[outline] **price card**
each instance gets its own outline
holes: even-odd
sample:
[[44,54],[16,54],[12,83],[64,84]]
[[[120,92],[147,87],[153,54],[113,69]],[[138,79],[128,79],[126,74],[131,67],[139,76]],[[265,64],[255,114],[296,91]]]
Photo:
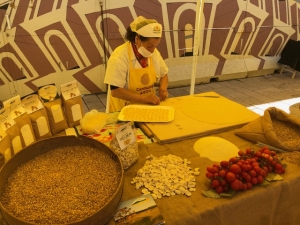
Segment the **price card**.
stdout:
[[18,95],[14,97],[9,99],[9,100],[3,102],[3,106],[6,107],[10,107],[11,113],[11,117],[14,119],[20,116],[26,112],[22,105],[21,104],[21,100],[20,95]]
[[116,132],[116,137],[119,144],[121,150],[125,149],[127,146],[136,141],[136,138],[134,133],[133,128],[134,125],[132,121],[131,121],[119,127],[117,131]]
[[11,115],[10,108],[8,107],[6,108],[4,108],[0,110],[0,125],[3,130],[6,131],[12,126],[16,123],[11,117]]
[[73,81],[62,85],[60,85],[61,89],[61,93],[66,101],[67,100],[68,100],[78,96],[80,96],[80,92],[79,90],[77,81]]

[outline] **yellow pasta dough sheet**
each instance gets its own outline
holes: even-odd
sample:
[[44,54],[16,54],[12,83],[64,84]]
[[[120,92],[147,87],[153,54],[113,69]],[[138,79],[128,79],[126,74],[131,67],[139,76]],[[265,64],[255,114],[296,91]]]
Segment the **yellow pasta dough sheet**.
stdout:
[[238,156],[238,154],[239,148],[232,143],[222,138],[218,137],[203,137],[205,138],[201,138],[195,142],[194,146],[194,150],[202,157],[208,158],[212,161],[216,162],[220,162],[224,160],[228,160],[232,157]]
[[119,120],[124,121],[146,122],[169,122],[173,120],[174,118],[174,108],[170,106],[158,106],[138,105],[129,105],[124,107],[123,107],[118,117]]

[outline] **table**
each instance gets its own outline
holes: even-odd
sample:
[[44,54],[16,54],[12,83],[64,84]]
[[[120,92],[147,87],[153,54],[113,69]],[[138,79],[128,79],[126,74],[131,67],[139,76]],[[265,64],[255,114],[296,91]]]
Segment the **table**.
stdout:
[[195,95],[182,96],[168,99],[159,105],[173,107],[174,109],[174,118],[172,121],[164,123],[157,122],[141,123],[150,131],[147,133],[152,133],[157,141],[162,144],[178,141],[185,139],[193,138],[226,131],[236,128],[241,127],[259,117],[259,115],[244,106],[239,104],[224,97],[215,92],[208,92]]
[[[167,144],[152,143],[148,144],[139,143],[139,160],[124,172],[124,192],[122,197],[122,201],[136,197],[142,194],[140,189],[136,191],[135,186],[129,183],[136,175],[136,171],[144,165],[147,155],[152,154],[157,157],[170,154],[185,158],[192,162],[191,167],[194,168],[199,167],[201,174],[196,177],[196,192],[192,192],[192,196],[188,197],[183,195],[179,195],[157,199],[156,202],[164,217],[167,224],[174,225],[267,225],[288,225],[299,224],[300,218],[299,210],[300,208],[300,196],[298,193],[300,186],[300,180],[299,165],[286,162],[288,166],[287,171],[283,176],[283,181],[272,182],[271,185],[263,187],[258,186],[246,191],[237,193],[230,198],[222,198],[218,199],[208,198],[203,195],[201,191],[209,189],[209,182],[205,175],[207,166],[210,166],[215,163],[206,158],[201,158],[193,149],[193,145],[200,138],[195,138]],[[237,145],[241,150],[250,147],[257,151],[259,147],[235,135],[236,129],[212,135],[228,140]],[[112,219],[107,225],[115,224]]]
[[[300,186],[300,180],[299,165],[286,162],[288,166],[287,171],[283,176],[284,180],[275,182],[265,187],[256,187],[244,192],[239,192],[230,198],[213,199],[205,197],[202,193],[202,190],[209,190],[209,182],[205,175],[207,166],[211,166],[214,162],[210,161],[209,159],[200,157],[193,149],[193,145],[200,138],[194,138],[166,144],[153,143],[149,144],[139,143],[139,160],[124,172],[124,189],[122,197],[122,201],[137,197],[141,195],[141,189],[136,190],[135,185],[131,185],[130,182],[136,175],[137,170],[143,167],[147,156],[151,154],[157,157],[165,155],[172,154],[190,160],[192,168],[200,167],[200,176],[196,176],[196,192],[192,192],[191,197],[179,195],[157,199],[156,202],[165,219],[166,224],[175,225],[276,225],[290,225],[299,224],[300,218],[299,210],[300,208],[300,196],[298,193]],[[250,147],[256,150],[258,147],[252,143],[240,138],[233,133],[237,130],[236,129],[212,135],[223,138],[230,141],[242,149]],[[0,213],[0,225],[8,225],[6,223]],[[113,218],[107,225],[115,225]]]

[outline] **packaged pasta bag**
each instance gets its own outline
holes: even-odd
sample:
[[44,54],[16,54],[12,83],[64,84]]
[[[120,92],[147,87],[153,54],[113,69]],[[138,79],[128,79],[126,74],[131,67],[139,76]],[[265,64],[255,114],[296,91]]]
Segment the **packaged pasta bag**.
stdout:
[[68,125],[65,116],[62,104],[62,101],[58,93],[57,88],[54,84],[50,84],[38,88],[38,94],[41,98],[43,102],[43,104],[46,109],[48,117],[52,135],[54,135],[68,128]]
[[128,122],[117,129],[112,140],[110,144],[110,148],[118,155],[122,163],[123,169],[125,170],[129,168],[133,163],[137,161],[139,155],[138,152],[138,144],[134,130],[134,123],[132,122]]
[[[12,152],[11,143],[9,137],[5,131],[0,127],[0,158],[2,158],[3,158],[5,163],[6,162],[12,157]],[[0,169],[1,167],[1,162],[0,163]],[[1,159],[0,160],[1,161]]]
[[43,105],[41,100],[37,94],[38,93],[34,93],[21,98],[21,103],[24,108],[28,114],[30,118],[33,130],[36,140],[38,140],[46,138],[53,136],[52,135],[50,128],[47,112]]
[[9,107],[5,107],[0,110],[0,127],[8,134],[12,148],[12,155],[16,154],[18,152],[23,148],[21,140],[21,135],[20,130],[13,118],[11,116],[10,109]]
[[8,100],[3,102],[4,107],[8,107],[10,108],[11,116],[19,127],[21,135],[22,146],[25,147],[36,141],[31,122],[29,115],[23,107],[21,103],[21,99],[19,95]]
[[77,81],[73,81],[68,83],[67,83],[60,86],[61,88],[61,96],[66,115],[67,123],[70,128],[76,126],[80,124],[80,120],[82,119],[84,114],[83,105],[83,101],[79,90]]

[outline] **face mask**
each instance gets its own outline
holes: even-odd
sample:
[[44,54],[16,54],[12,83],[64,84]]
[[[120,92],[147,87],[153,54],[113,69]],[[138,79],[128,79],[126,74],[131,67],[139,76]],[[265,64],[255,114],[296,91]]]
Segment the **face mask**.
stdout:
[[153,53],[149,52],[147,49],[142,46],[140,48],[139,46],[138,52],[143,56],[147,58],[147,57],[151,57]]

